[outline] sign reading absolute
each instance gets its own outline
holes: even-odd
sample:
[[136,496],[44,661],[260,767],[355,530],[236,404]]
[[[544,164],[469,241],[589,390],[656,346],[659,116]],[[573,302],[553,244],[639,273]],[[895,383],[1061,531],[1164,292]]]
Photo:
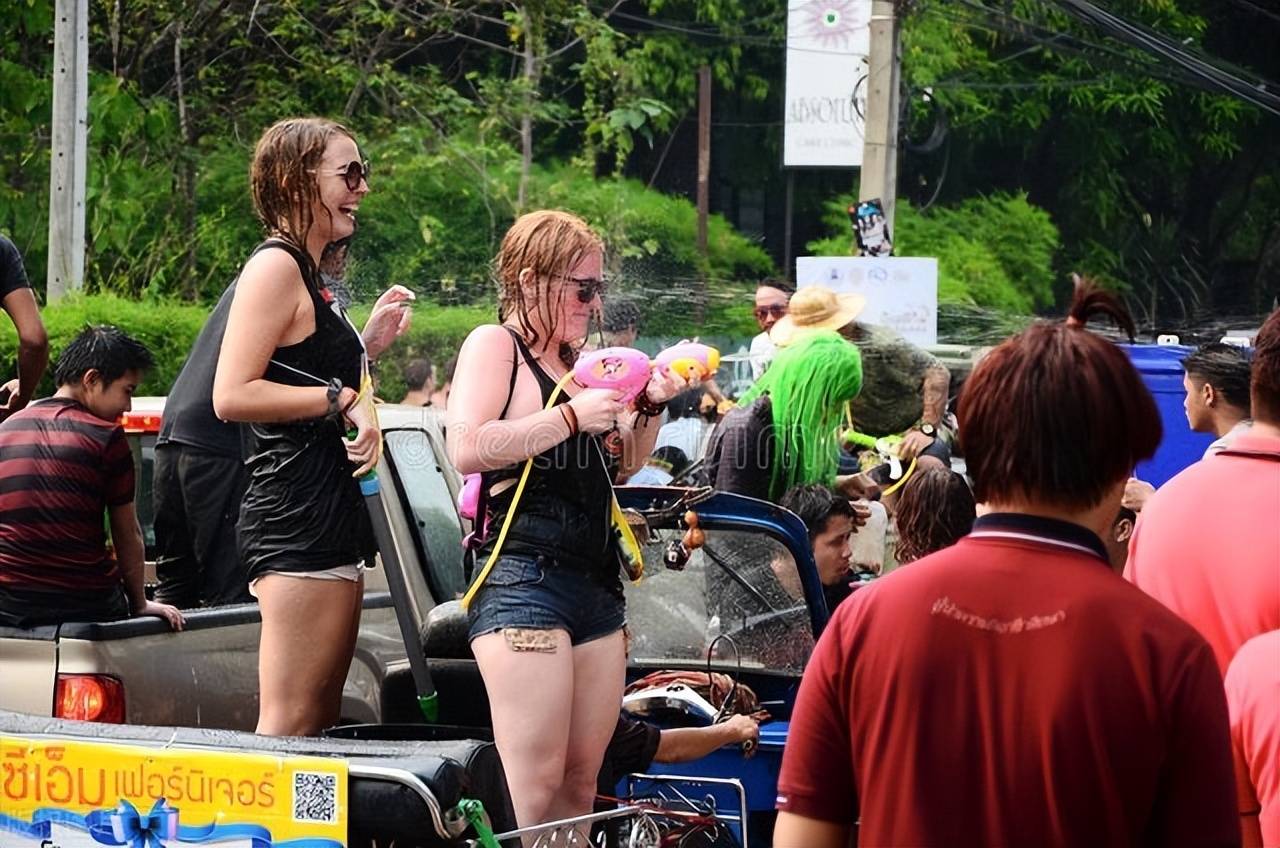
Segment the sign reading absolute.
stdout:
[[97,848],[119,846],[150,848],[213,844],[218,848],[343,848],[347,841],[347,767],[343,760],[274,754],[149,747],[137,745],[0,735],[0,846],[18,848]]
[[837,292],[855,292],[866,296],[866,306],[858,318],[860,322],[890,327],[918,347],[937,344],[937,259],[930,257],[799,257],[796,261],[796,281],[799,286],[823,285]]
[[858,167],[862,165],[866,85],[871,0],[788,0],[783,166],[787,167]]

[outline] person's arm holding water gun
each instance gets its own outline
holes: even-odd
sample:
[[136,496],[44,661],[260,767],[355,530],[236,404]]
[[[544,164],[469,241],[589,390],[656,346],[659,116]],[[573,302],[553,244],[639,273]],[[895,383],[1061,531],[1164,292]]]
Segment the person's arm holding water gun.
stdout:
[[460,349],[446,416],[446,445],[450,460],[462,475],[506,467],[548,450],[577,432],[600,433],[613,428],[616,420],[625,411],[615,389],[582,389],[566,405],[571,409],[564,411],[558,406],[512,419],[499,419],[507,399],[509,382],[504,378],[519,365],[513,358],[518,356],[509,334],[498,325],[484,325],[473,330]]
[[[647,415],[636,408],[619,417],[619,427],[623,448],[620,471],[621,475],[628,476],[639,470],[653,452],[661,422],[661,415]],[[645,389],[637,398],[636,407],[652,409],[658,408],[699,381],[695,378],[685,378],[665,368],[655,368]]]

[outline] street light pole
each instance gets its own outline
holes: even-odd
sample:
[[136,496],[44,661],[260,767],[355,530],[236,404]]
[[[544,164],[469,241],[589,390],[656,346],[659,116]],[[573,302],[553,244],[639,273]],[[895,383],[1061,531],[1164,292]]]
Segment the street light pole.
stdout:
[[869,32],[870,47],[864,139],[864,149],[860,180],[859,201],[880,198],[890,233],[896,232],[893,228],[896,194],[897,147],[900,79],[900,60],[899,29],[895,0],[873,0]]
[[87,154],[87,36],[88,0],[57,0],[55,12],[49,235],[47,282],[47,301],[52,302],[83,287],[85,258],[85,185]]

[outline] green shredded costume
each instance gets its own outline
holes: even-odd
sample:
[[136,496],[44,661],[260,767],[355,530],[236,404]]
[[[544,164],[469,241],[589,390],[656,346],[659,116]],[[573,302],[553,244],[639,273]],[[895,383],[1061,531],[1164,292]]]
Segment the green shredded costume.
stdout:
[[745,407],[766,393],[770,397],[776,444],[771,474],[770,496],[775,502],[792,486],[810,483],[833,484],[838,467],[839,450],[838,435],[845,403],[857,396],[862,386],[862,364],[858,348],[834,332],[811,333],[779,351],[765,373],[740,399],[739,404]]

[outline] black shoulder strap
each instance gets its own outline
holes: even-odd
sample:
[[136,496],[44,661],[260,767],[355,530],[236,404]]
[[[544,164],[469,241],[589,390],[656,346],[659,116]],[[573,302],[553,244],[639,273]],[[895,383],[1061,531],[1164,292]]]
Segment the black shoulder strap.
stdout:
[[499,417],[499,421],[505,418],[512,400],[518,372],[518,357],[523,355],[527,363],[529,358],[526,348],[518,334],[512,328],[502,325],[512,337],[514,343],[513,360],[509,379],[508,394]]
[[280,248],[289,254],[294,259],[298,266],[305,285],[314,302],[324,304],[319,292],[319,285],[317,269],[309,254],[302,250],[292,243],[280,238],[273,237],[265,240],[255,248],[252,255],[269,248]]

